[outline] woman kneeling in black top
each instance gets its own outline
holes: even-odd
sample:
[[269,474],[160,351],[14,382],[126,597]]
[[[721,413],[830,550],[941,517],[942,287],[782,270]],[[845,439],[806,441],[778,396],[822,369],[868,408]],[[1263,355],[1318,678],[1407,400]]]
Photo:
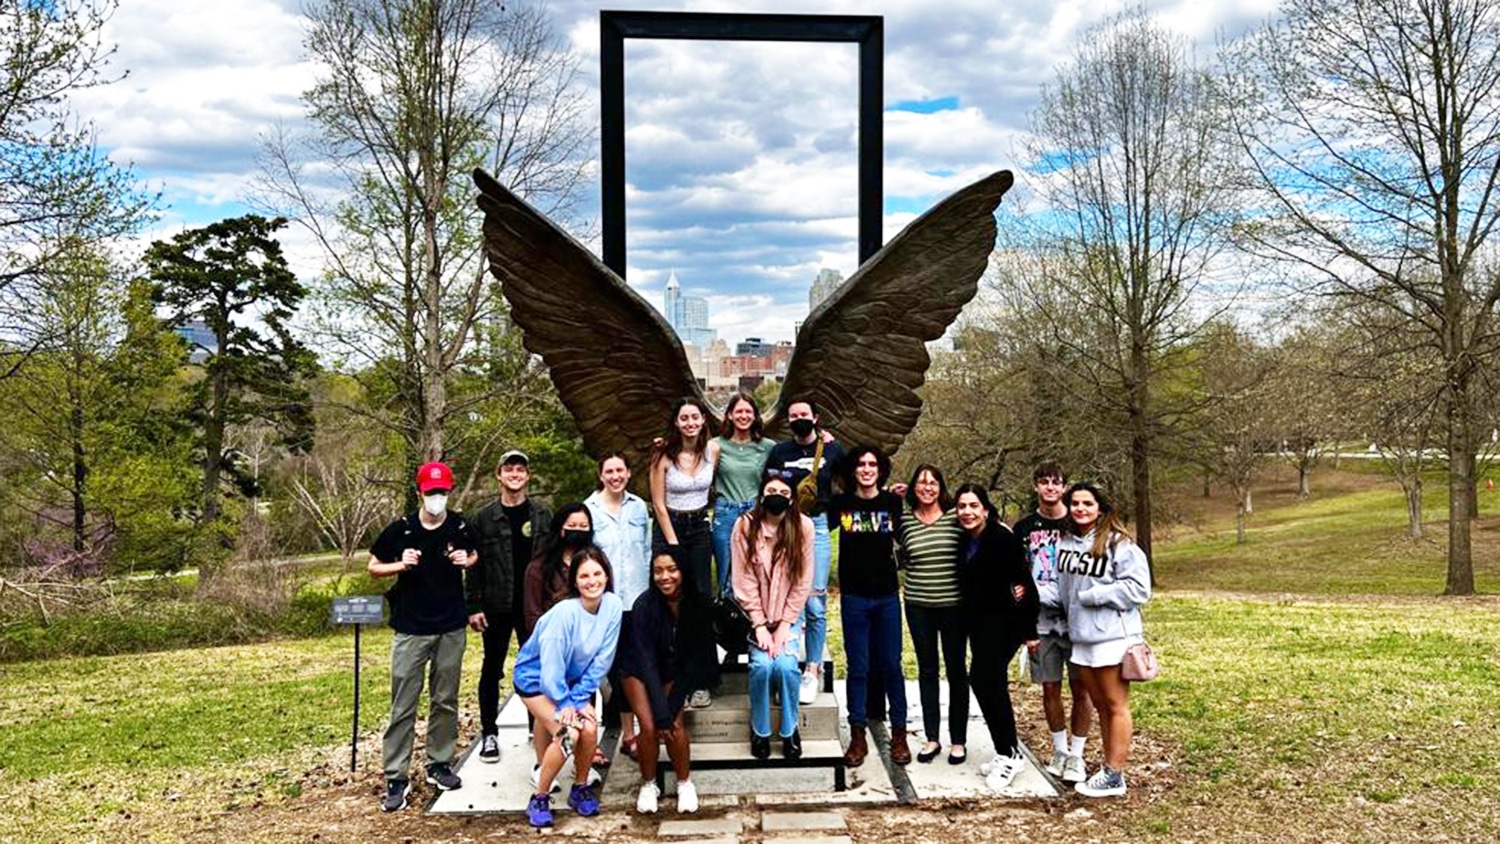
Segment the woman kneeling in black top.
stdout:
[[662,550],[654,555],[651,567],[651,587],[637,599],[631,612],[621,662],[623,692],[640,726],[637,755],[642,778],[637,805],[638,812],[655,813],[659,796],[656,781],[659,739],[665,743],[677,781],[678,812],[691,813],[698,809],[698,798],[690,777],[689,737],[681,718],[685,702],[694,691],[710,689],[718,679],[709,602],[692,586],[690,578],[673,553]]

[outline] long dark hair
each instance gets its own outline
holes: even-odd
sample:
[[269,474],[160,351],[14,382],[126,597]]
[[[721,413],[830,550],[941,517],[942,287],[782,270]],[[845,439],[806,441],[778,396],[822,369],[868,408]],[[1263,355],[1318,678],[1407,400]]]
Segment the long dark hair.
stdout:
[[[802,517],[793,500],[792,505],[782,516],[772,554],[773,565],[779,557],[787,565],[790,579],[794,582],[799,578],[806,561],[802,559]],[[777,470],[770,470],[763,475],[755,504],[743,517],[749,519],[747,534],[748,545],[747,558],[753,554],[758,542],[759,533],[768,515],[763,505],[766,486],[774,480],[790,487],[790,483]],[[795,498],[795,490],[791,495]]]
[[954,499],[949,492],[944,475],[940,469],[931,464],[924,463],[917,466],[913,472],[905,496],[905,501],[911,509],[915,510],[919,505],[914,491],[919,479],[924,472],[931,474],[938,485],[939,489],[937,503],[941,511],[947,511],[953,507]]
[[1070,485],[1063,495],[1062,501],[1068,509],[1066,520],[1069,531],[1077,537],[1085,534],[1073,520],[1071,509],[1072,498],[1075,493],[1081,491],[1090,493],[1099,505],[1099,515],[1093,527],[1095,537],[1089,554],[1096,559],[1104,559],[1116,543],[1121,539],[1134,539],[1122,522],[1114,502],[1093,482],[1081,481]]
[[965,483],[956,489],[953,496],[955,504],[965,494],[973,494],[986,511],[985,530],[1002,524],[997,510],[992,504],[985,488],[974,483]]
[[566,504],[554,514],[537,556],[542,558],[541,570],[544,598],[551,605],[568,596],[573,588],[569,574],[571,561],[565,559],[566,545],[562,539],[562,532],[569,517],[579,512],[585,513],[592,531],[592,514],[582,502]]
[[[685,397],[675,405],[668,420],[667,429],[659,445],[653,447],[651,462],[653,466],[664,457],[673,461],[687,448],[695,454],[695,467],[705,458],[711,417],[704,403],[695,397]],[[684,443],[677,421],[682,410],[689,406],[696,407],[704,419],[704,426],[693,444]]]
[[605,552],[596,545],[590,545],[583,549],[573,554],[568,566],[568,592],[570,596],[575,598],[580,597],[581,593],[577,585],[578,573],[583,563],[590,561],[598,562],[606,575],[606,592],[614,592],[614,583],[611,565]]
[[756,414],[749,431],[752,441],[759,442],[763,436],[764,423],[760,406],[752,396],[744,392],[738,392],[729,401],[725,408],[720,428],[720,435],[727,439],[731,438],[735,431],[735,426],[730,417],[732,412],[739,403],[748,403]]

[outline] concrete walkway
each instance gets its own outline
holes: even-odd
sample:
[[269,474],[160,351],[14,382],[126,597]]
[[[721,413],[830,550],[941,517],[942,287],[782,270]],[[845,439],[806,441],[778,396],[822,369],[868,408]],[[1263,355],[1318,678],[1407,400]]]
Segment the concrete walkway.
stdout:
[[[889,743],[883,724],[871,727],[875,745],[864,765],[848,770],[848,790],[834,792],[831,770],[790,769],[699,771],[693,775],[703,813],[714,815],[743,806],[765,809],[892,803],[945,798],[991,798],[1001,800],[1058,797],[1058,793],[1032,759],[1003,794],[993,795],[978,770],[994,751],[976,703],[971,699],[966,763],[950,766],[945,755],[949,732],[945,721],[938,740],[945,744],[945,753],[926,765],[914,761],[904,768],[888,765]],[[512,696],[503,707],[498,720],[502,759],[496,763],[483,763],[474,748],[462,759],[458,771],[465,784],[462,789],[440,794],[430,810],[437,813],[523,812],[533,790],[529,779],[534,757],[522,701]],[[640,778],[633,762],[617,752],[606,774],[601,796],[604,815],[633,811]],[[908,682],[910,744],[914,755],[922,743],[920,705],[915,681]],[[659,815],[664,821],[725,820],[721,817],[699,818],[675,815],[675,784],[669,773]],[[559,820],[584,821],[570,817],[565,798],[572,777],[570,765],[560,779],[562,790],[553,801]],[[705,827],[687,838],[734,840],[729,833],[709,833]],[[841,733],[847,743],[846,713],[840,708]],[[605,747],[614,752],[617,736],[606,736]],[[838,700],[845,699],[843,682],[834,685]],[[659,834],[676,838],[672,825]],[[671,770],[664,755],[662,766]],[[945,687],[942,702],[947,710]],[[734,823],[749,823],[742,817]]]

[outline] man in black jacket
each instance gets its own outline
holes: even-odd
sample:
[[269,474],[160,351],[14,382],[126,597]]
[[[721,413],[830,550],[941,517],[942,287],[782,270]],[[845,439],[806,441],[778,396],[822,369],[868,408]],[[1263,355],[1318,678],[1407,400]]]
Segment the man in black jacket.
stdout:
[[503,454],[496,471],[500,495],[480,509],[471,520],[478,544],[478,563],[466,573],[465,592],[470,627],[482,634],[484,654],[478,687],[481,721],[480,760],[496,763],[500,755],[497,734],[500,683],[513,629],[516,633],[518,647],[525,640],[522,595],[525,569],[531,558],[534,539],[543,535],[552,517],[546,508],[528,498],[530,475],[528,458],[522,451],[510,450]]

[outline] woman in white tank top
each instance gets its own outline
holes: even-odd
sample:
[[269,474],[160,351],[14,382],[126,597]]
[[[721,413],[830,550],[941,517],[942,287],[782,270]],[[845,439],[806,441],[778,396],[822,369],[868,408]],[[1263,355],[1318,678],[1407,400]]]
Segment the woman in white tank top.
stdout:
[[653,532],[653,552],[676,546],[679,561],[689,570],[692,583],[704,594],[710,594],[711,532],[708,507],[719,445],[711,441],[707,431],[708,415],[705,407],[696,399],[684,399],[674,409],[665,436],[653,449],[650,471],[651,504],[655,517]]

